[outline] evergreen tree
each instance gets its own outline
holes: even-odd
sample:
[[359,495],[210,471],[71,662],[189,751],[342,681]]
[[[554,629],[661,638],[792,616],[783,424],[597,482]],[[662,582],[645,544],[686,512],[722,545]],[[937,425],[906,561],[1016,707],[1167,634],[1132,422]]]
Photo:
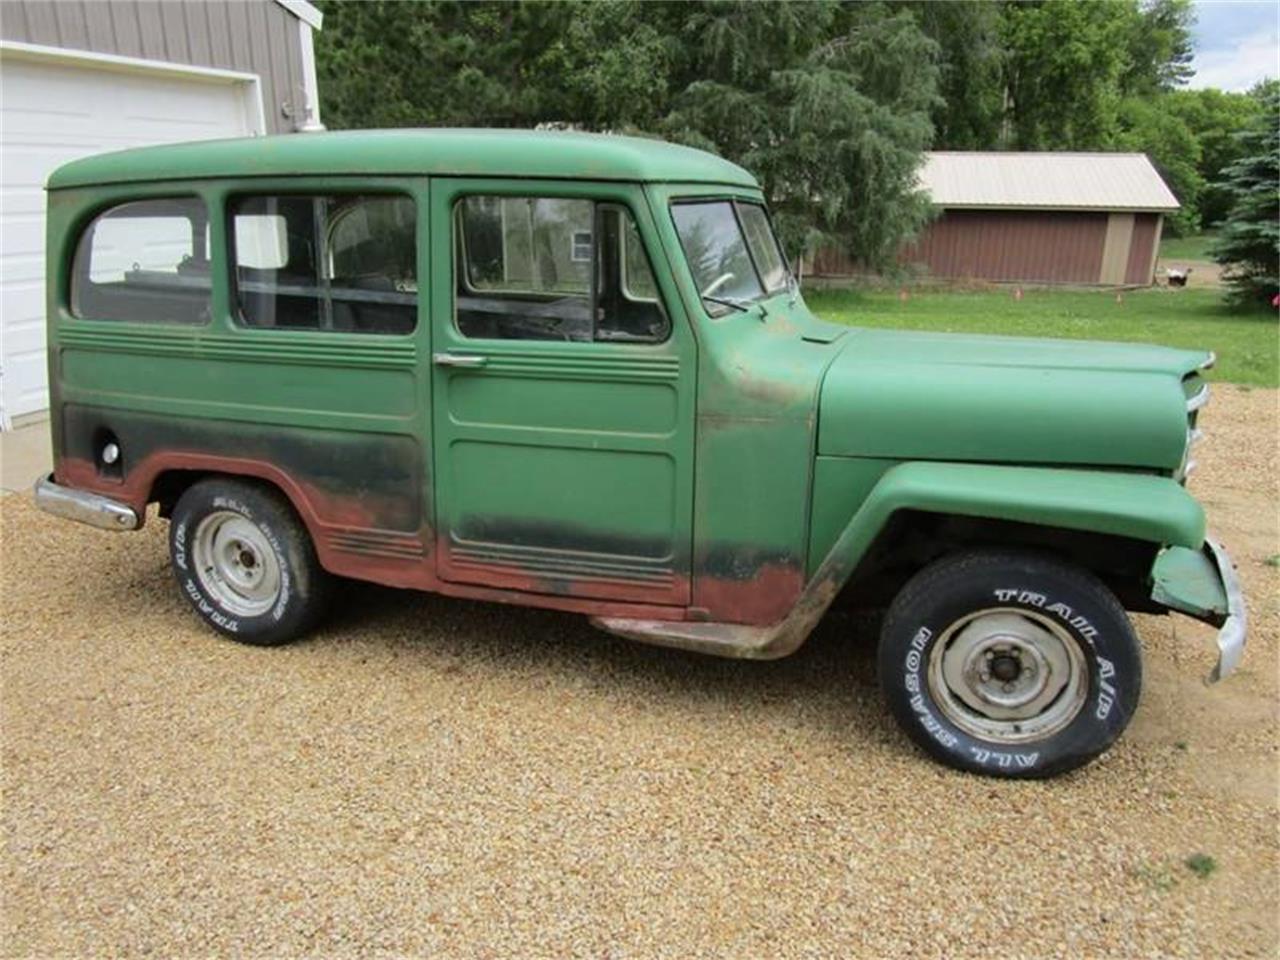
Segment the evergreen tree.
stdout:
[[1238,135],[1244,156],[1226,168],[1222,185],[1232,199],[1231,209],[1211,253],[1214,259],[1228,268],[1223,278],[1229,283],[1231,299],[1243,303],[1270,302],[1280,291],[1280,133],[1280,92],[1273,85],[1265,97],[1262,113],[1251,127]]
[[389,126],[550,126],[658,135],[710,149],[752,171],[761,180],[790,256],[822,235],[872,267],[886,265],[927,216],[927,204],[916,188],[915,174],[932,134],[929,114],[937,109],[937,45],[922,33],[913,16],[880,3],[844,4],[831,0],[803,2],[651,2],[444,2],[325,2],[325,28],[316,39],[325,121],[331,128]]
[[924,35],[909,12],[893,12],[881,4],[789,3],[702,4],[686,24],[689,34],[703,38],[686,70],[695,79],[677,95],[661,130],[670,137],[709,148],[745,166],[759,177],[785,248],[791,257],[821,241],[837,245],[873,269],[888,267],[904,241],[914,235],[928,218],[928,200],[917,190],[916,173],[933,132],[929,117],[937,102],[937,46]]

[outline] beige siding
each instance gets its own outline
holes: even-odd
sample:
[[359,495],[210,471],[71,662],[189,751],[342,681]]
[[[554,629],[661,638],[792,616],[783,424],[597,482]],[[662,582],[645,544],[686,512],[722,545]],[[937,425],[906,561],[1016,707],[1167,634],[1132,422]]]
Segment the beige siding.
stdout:
[[1124,283],[1135,226],[1134,214],[1117,212],[1109,215],[1108,219],[1098,282],[1105,285],[1119,285]]
[[300,34],[296,18],[273,0],[160,0],[5,0],[0,18],[0,39],[131,57],[253,73],[260,76],[268,133],[285,133],[294,130],[294,120],[284,115],[285,109],[300,120],[306,108]]

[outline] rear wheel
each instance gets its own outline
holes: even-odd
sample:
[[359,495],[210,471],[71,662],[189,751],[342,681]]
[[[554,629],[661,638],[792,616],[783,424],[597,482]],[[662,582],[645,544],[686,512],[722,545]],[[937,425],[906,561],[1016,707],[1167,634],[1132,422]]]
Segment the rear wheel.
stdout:
[[886,616],[879,648],[880,679],[886,698],[906,733],[934,757],[958,769],[1002,777],[1047,777],[1082,766],[1106,750],[1127,726],[1140,698],[1141,666],[1138,642],[1126,614],[1107,588],[1088,572],[1040,555],[990,551],[948,557],[923,570],[902,589]]
[[201,481],[188,489],[176,503],[170,519],[170,562],[181,591],[199,615],[215,629],[241,642],[257,645],[278,645],[296,638],[314,626],[323,611],[328,578],[317,560],[310,537],[286,500],[269,487],[251,482],[219,478]]

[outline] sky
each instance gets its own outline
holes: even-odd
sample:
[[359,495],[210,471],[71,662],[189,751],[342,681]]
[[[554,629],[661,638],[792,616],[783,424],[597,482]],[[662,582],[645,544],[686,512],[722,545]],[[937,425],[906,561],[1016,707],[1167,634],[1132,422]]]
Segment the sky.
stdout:
[[1199,0],[1194,5],[1198,21],[1194,29],[1196,53],[1193,63],[1196,72],[1189,85],[1193,88],[1216,87],[1230,91],[1245,91],[1262,79],[1280,74],[1280,4],[1277,0]]

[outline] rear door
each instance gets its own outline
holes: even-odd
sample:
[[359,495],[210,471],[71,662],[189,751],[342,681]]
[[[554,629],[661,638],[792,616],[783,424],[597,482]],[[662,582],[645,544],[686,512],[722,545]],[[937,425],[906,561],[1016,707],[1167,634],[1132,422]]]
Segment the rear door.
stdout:
[[691,534],[695,344],[673,288],[659,267],[655,231],[641,187],[619,184],[443,179],[434,181],[431,190],[434,461],[438,535],[437,566],[441,579],[553,594],[674,605],[688,605]]

